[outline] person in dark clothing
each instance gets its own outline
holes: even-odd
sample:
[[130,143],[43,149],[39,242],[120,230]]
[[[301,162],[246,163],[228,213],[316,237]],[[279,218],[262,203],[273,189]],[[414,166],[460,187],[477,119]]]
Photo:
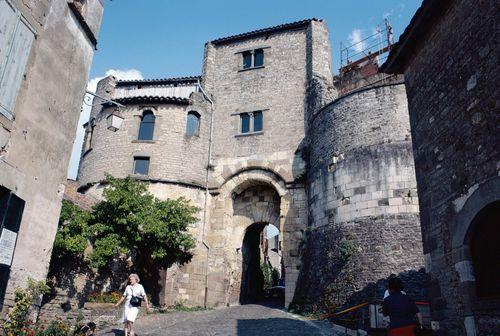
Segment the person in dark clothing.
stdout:
[[418,322],[419,328],[422,324],[422,317],[414,301],[408,296],[402,293],[401,292],[403,288],[401,280],[394,277],[388,278],[388,284],[389,296],[384,299],[382,307],[383,314],[390,317],[389,331],[388,336],[415,336],[416,319]]

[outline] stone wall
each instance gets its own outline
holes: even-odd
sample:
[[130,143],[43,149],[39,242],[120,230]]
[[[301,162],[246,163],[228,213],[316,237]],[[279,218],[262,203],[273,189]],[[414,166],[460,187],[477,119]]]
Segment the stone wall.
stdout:
[[[447,2],[442,6],[426,1],[426,10],[437,12],[431,20],[426,20],[418,28],[426,37],[416,37],[406,42],[402,52],[411,53],[411,58],[398,60],[392,65],[404,70],[405,74],[413,142],[426,264],[432,278],[430,289],[433,298],[431,304],[432,318],[442,334],[453,335],[499,335],[500,307],[498,300],[480,299],[476,296],[476,285],[475,270],[471,258],[469,234],[474,217],[486,206],[500,199],[499,158],[499,126],[498,122],[499,92],[498,81],[499,75],[498,60],[500,56],[498,40],[498,3],[491,1],[472,2],[463,0]],[[408,33],[413,33],[416,27],[408,27]],[[417,15],[426,15],[426,11],[422,10]]]
[[[27,278],[44,279],[46,275],[53,242],[56,231],[73,138],[75,134],[89,70],[95,47],[84,29],[85,21],[75,17],[66,1],[27,1],[15,0],[11,2],[24,16],[36,33],[26,68],[22,70],[24,74],[13,114],[12,121],[0,115],[0,184],[25,201],[25,206],[12,262],[6,296],[4,304],[8,306],[12,304],[14,287],[25,286]],[[93,15],[92,19],[97,30],[101,20],[103,8],[99,2],[99,8]]]
[[[242,244],[243,235],[235,235],[236,228],[246,230],[252,223],[239,223],[231,200],[226,198],[242,193],[249,187],[263,184],[273,188],[280,196],[280,217],[278,226],[283,237],[283,255],[286,277],[286,300],[288,305],[294,294],[296,281],[300,267],[300,244],[307,221],[305,190],[302,181],[305,175],[306,162],[301,158],[305,133],[306,94],[308,82],[314,77],[321,77],[324,86],[331,85],[332,81],[330,62],[331,57],[326,23],[320,20],[313,20],[298,28],[232,41],[207,43],[205,49],[203,81],[205,88],[214,100],[214,116],[213,169],[210,173],[210,189],[213,196],[207,239],[210,244],[209,302],[214,305],[223,305],[237,303],[242,262],[236,251]],[[258,133],[240,134],[240,113],[258,111],[263,110],[263,131]],[[242,70],[242,51],[264,47],[264,67]]]
[[[210,110],[206,108],[203,98],[198,93],[194,93],[189,103],[145,103],[127,104],[125,108],[120,108],[120,113],[124,118],[121,128],[115,132],[108,130],[106,117],[116,108],[112,107],[104,108],[92,118],[94,125],[92,140],[92,148],[83,153],[78,174],[78,181],[80,187],[103,180],[106,172],[116,177],[124,177],[133,174],[134,156],[144,156],[150,158],[149,172],[147,179],[201,186],[205,185],[208,141],[210,125]],[[151,110],[155,116],[154,132],[152,141],[145,141],[137,140],[142,113],[147,110]],[[186,125],[187,115],[191,110],[200,113],[200,130],[198,135],[186,136]]]
[[318,308],[325,308],[330,302],[336,305],[357,304],[361,301],[377,298],[376,284],[386,278],[392,273],[397,274],[410,270],[418,270],[423,267],[423,259],[419,225],[418,202],[404,86],[400,81],[380,86],[357,90],[335,100],[319,111],[312,119],[308,134],[310,153],[307,183],[308,187],[309,227],[299,286],[300,290],[296,295],[296,304],[304,306],[314,304]]

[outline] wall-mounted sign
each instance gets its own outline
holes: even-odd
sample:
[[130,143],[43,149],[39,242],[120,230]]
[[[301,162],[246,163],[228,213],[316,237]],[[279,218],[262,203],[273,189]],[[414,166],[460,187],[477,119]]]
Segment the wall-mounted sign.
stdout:
[[17,233],[10,230],[4,228],[1,233],[0,240],[0,264],[9,266],[11,265],[15,247],[16,243]]

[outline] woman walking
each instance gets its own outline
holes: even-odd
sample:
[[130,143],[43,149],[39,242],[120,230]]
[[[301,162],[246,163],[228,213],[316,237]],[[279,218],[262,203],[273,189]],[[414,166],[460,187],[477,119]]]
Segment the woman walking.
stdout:
[[116,308],[121,305],[125,300],[125,304],[123,314],[123,319],[125,336],[134,336],[133,328],[133,324],[136,319],[138,314],[141,301],[144,300],[146,305],[146,309],[149,309],[149,303],[143,286],[139,284],[140,280],[138,274],[130,274],[129,279],[130,285],[127,286],[122,297],[115,305]]
[[403,286],[401,280],[391,276],[388,280],[388,286],[389,296],[386,297],[383,302],[382,308],[384,316],[389,316],[390,320],[388,336],[415,336],[415,327],[422,328],[422,317],[414,301],[408,296],[402,293]]

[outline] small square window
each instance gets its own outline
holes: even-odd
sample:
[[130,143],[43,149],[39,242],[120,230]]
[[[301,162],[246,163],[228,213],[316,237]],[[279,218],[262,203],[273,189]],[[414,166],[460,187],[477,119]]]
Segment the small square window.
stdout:
[[246,113],[240,115],[241,125],[241,133],[248,133],[250,130],[250,115]]
[[252,55],[251,51],[245,51],[247,52],[243,52],[243,69],[247,69],[252,67]]
[[264,53],[263,49],[256,49],[254,52],[254,67],[258,67],[263,66],[264,58]]
[[149,169],[150,158],[148,157],[134,157],[134,168],[133,173],[137,175],[148,175]]

